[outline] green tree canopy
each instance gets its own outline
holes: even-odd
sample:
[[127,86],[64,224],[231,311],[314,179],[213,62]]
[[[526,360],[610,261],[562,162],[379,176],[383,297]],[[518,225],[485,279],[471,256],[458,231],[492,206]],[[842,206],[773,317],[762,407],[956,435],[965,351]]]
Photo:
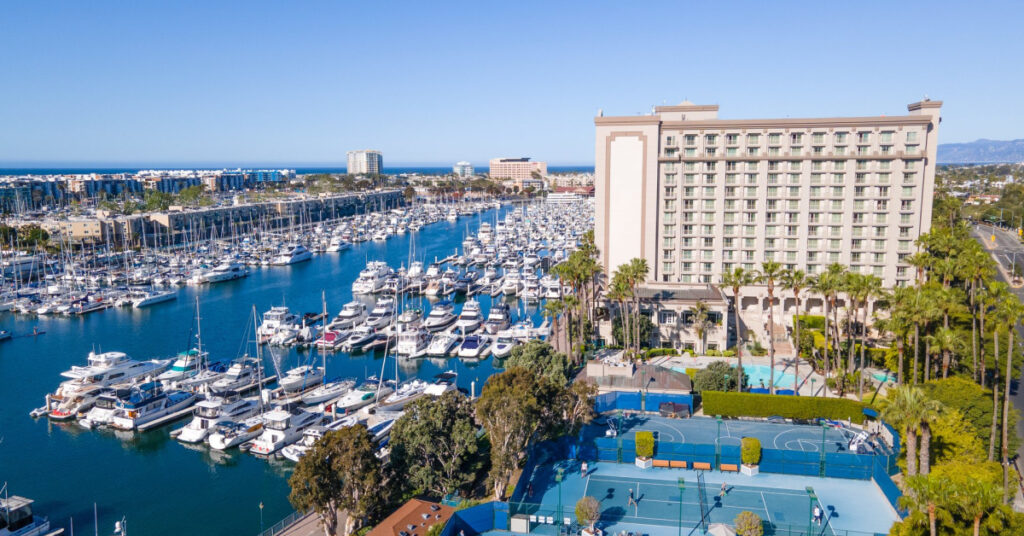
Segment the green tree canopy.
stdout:
[[[694,374],[693,383],[693,390],[697,392],[710,391],[720,391],[725,392],[735,390],[737,386],[738,377],[737,368],[724,361],[714,361],[705,368],[699,370]],[[744,374],[744,384],[746,384],[746,375]]]
[[525,344],[516,346],[504,364],[507,369],[518,367],[525,368],[558,384],[563,385],[568,382],[571,368],[568,358],[564,353],[556,352],[550,343],[537,340],[531,340]]

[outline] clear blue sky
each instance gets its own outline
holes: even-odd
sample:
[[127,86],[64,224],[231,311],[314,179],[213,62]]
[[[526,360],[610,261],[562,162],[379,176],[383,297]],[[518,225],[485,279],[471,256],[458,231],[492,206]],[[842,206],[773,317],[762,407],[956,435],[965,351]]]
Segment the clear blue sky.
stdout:
[[1021,103],[1024,3],[941,2],[417,2],[29,2],[6,2],[0,9],[0,165],[254,163],[342,164],[347,149],[382,149],[386,165],[448,163],[463,159],[479,163],[496,156],[528,156],[555,164],[593,164],[593,117],[600,107],[610,116],[645,112],[656,103],[718,103],[722,118],[902,114],[906,104],[927,95],[945,101],[940,142],[1024,138],[1024,107]]

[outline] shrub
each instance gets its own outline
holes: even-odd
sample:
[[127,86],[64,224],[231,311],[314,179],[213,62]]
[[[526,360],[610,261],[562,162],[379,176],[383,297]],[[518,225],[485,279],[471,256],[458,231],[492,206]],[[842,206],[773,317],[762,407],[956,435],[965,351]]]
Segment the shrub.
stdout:
[[592,528],[594,523],[600,518],[600,504],[596,498],[589,496],[585,496],[576,503],[575,510],[576,518],[580,525],[584,525]]
[[738,536],[763,536],[763,526],[761,518],[753,512],[749,511],[744,511],[737,515],[734,521],[735,529]]
[[656,349],[651,349],[647,352],[646,357],[650,358],[662,356],[672,356],[679,355],[679,353],[676,349],[672,348],[654,348]]
[[748,465],[756,465],[759,463],[761,456],[761,444],[758,438],[752,437],[743,437],[741,441],[741,459],[743,464]]
[[824,330],[825,326],[825,317],[817,315],[800,315],[794,319],[794,328],[797,322],[800,322],[801,329],[820,330]]
[[689,367],[685,369],[687,376],[691,378],[691,380],[695,377],[696,373],[702,369],[693,368],[689,368]]
[[712,350],[707,350],[705,353],[706,356],[710,356],[715,357],[721,356],[721,352],[720,351],[715,349],[710,349]]
[[706,415],[720,415],[724,417],[738,417],[742,416],[757,417],[779,416],[795,419],[813,419],[818,418],[851,420],[856,423],[862,423],[865,418],[862,411],[866,405],[853,400],[836,398],[781,396],[761,394],[707,391],[702,393],[703,408]]
[[726,350],[722,352],[721,356],[726,357],[733,357],[737,356],[735,350]]
[[711,391],[727,391],[735,389],[737,384],[737,374],[736,367],[724,361],[716,361],[711,363],[705,368],[697,371],[695,375],[691,377],[694,391],[698,392]]
[[636,434],[635,442],[636,446],[636,456],[643,458],[651,458],[654,454],[654,439],[653,432],[649,431],[641,431]]

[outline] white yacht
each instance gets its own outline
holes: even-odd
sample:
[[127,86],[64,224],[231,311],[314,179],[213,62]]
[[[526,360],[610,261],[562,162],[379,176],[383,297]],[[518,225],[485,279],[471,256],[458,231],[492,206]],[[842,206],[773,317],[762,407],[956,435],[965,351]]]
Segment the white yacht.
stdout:
[[397,355],[411,357],[419,357],[424,354],[431,341],[431,335],[426,330],[420,329],[407,329],[398,334],[395,348]]
[[491,349],[491,354],[496,358],[505,358],[509,356],[511,352],[520,342],[512,336],[508,330],[504,330],[498,333],[495,341]]
[[127,399],[121,399],[110,420],[110,424],[115,428],[123,430],[135,430],[139,427],[178,411],[187,408],[196,402],[196,394],[183,391],[165,391],[158,382],[148,382],[132,389]]
[[171,363],[170,359],[160,360],[138,361],[131,359],[123,352],[110,352],[98,353],[90,352],[86,366],[74,366],[60,375],[68,379],[60,384],[55,393],[47,395],[45,411],[53,420],[64,420],[72,418],[90,409],[100,393],[98,389],[116,384],[127,383],[163,372]]
[[204,282],[209,283],[215,283],[239,279],[247,276],[248,272],[244,265],[234,262],[225,262],[215,267],[203,275]]
[[160,291],[154,290],[146,291],[134,296],[130,303],[135,308],[141,308],[160,303],[173,300],[177,298],[177,290]]
[[394,317],[394,310],[392,306],[378,304],[369,314],[365,321],[365,325],[371,328],[380,329],[389,325],[392,321]]
[[179,354],[171,366],[155,378],[166,385],[174,383],[197,374],[201,368],[206,355],[194,349]]
[[236,360],[220,378],[212,382],[211,386],[212,392],[240,391],[249,388],[257,383],[259,374],[258,367],[255,358],[246,356]]
[[449,355],[452,351],[461,341],[460,337],[452,333],[442,332],[434,334],[426,352],[426,356],[437,357],[441,357]]
[[177,440],[188,443],[201,443],[215,430],[218,423],[226,421],[240,422],[259,413],[259,402],[255,399],[243,398],[237,393],[232,392],[200,401],[196,405],[193,419],[184,427],[178,431]]
[[507,329],[510,324],[511,319],[509,306],[503,302],[492,303],[487,319],[484,324],[484,330],[489,334],[495,334],[502,330]]
[[41,536],[59,533],[63,534],[63,528],[56,532],[51,532],[49,522],[46,517],[38,516],[33,513],[32,508],[33,500],[17,495],[5,495],[0,498],[0,536]]
[[290,312],[289,308],[285,306],[275,306],[262,315],[262,322],[257,330],[257,334],[259,342],[267,342],[273,337],[280,328],[296,324],[299,320],[299,316]]
[[324,368],[307,365],[301,365],[287,371],[285,376],[277,381],[279,385],[285,392],[299,392],[321,384],[324,378]]
[[457,379],[457,373],[451,369],[435,376],[434,381],[426,388],[425,393],[427,396],[439,397],[448,391],[452,391],[457,389],[456,381]]
[[502,292],[507,296],[515,296],[520,292],[522,283],[520,273],[516,271],[511,271],[506,273],[501,287]]
[[355,385],[355,381],[346,379],[334,379],[326,382],[305,394],[301,396],[302,402],[307,405],[314,405],[324,403],[341,397],[350,391]]
[[346,241],[340,236],[333,236],[330,241],[328,246],[326,249],[327,252],[338,252],[346,250],[351,248],[351,243]]
[[332,322],[327,326],[331,329],[338,330],[349,329],[354,327],[364,321],[367,316],[367,307],[365,303],[358,301],[353,301],[344,305],[342,309]]
[[289,265],[310,260],[313,254],[304,246],[300,244],[294,244],[288,246],[282,250],[280,254],[271,260],[271,264],[276,265]]
[[475,300],[470,300],[465,303],[461,312],[455,324],[456,328],[460,330],[462,334],[467,334],[477,330],[482,325],[484,320],[479,302]]
[[431,332],[439,331],[444,329],[453,324],[458,319],[454,313],[454,306],[450,300],[444,300],[433,305],[430,312],[422,324],[424,328]]
[[301,437],[297,442],[285,447],[281,450],[281,454],[288,460],[298,463],[299,461],[314,444],[328,432],[335,431],[358,424],[363,424],[365,420],[355,415],[350,415],[321,426],[313,426],[306,429]]
[[357,350],[377,339],[378,335],[378,330],[365,324],[363,324],[351,331],[347,339],[342,343],[342,347],[350,351]]
[[296,409],[289,411],[282,409],[275,409],[263,415],[264,425],[262,433],[255,439],[249,452],[260,455],[269,455],[298,440],[307,428],[320,424],[325,416]]
[[458,350],[458,357],[463,358],[478,359],[486,356],[488,350],[490,345],[490,338],[485,335],[474,335],[466,336]]
[[224,450],[241,445],[259,436],[263,432],[264,420],[262,415],[246,418],[243,422],[227,421],[221,421],[217,423],[214,429],[207,438],[207,443],[213,450]]
[[393,381],[388,381],[380,382],[376,377],[371,377],[366,380],[358,387],[345,395],[333,404],[333,410],[340,413],[350,413],[375,402],[379,397],[383,398],[391,394],[394,390]]
[[395,329],[399,333],[417,329],[422,325],[423,319],[423,313],[421,309],[410,308],[405,310],[396,318]]
[[387,278],[392,272],[391,268],[383,261],[370,261],[364,269],[360,272],[358,278],[352,283],[352,290],[353,294],[369,294],[377,292],[384,288]]
[[422,380],[417,379],[413,379],[403,383],[391,394],[379,402],[377,409],[379,411],[401,411],[408,404],[424,396],[427,388],[430,384]]

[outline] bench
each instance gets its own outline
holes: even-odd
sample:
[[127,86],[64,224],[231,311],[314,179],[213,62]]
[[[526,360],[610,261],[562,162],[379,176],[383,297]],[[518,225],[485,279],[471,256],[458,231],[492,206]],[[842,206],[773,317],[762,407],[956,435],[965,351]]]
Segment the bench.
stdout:
[[693,469],[698,470],[711,470],[711,463],[703,462],[694,462],[693,465]]
[[670,463],[669,460],[654,459],[653,462],[653,467],[662,467],[666,468],[670,467]]
[[670,460],[669,463],[671,468],[679,468],[686,469],[687,467],[687,463],[686,461],[678,460]]
[[735,464],[720,464],[720,470],[723,471],[738,472],[739,470],[738,466]]

